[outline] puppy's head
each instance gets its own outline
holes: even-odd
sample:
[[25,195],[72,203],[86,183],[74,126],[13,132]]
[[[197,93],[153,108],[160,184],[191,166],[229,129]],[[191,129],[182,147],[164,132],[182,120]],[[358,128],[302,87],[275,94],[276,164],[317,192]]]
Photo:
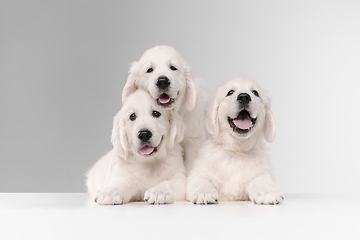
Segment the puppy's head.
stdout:
[[237,79],[229,81],[218,89],[214,100],[209,110],[206,123],[208,131],[214,136],[216,137],[220,135],[230,135],[238,139],[248,139],[251,137],[263,136],[267,142],[273,142],[275,135],[275,123],[270,104],[270,100],[267,96],[265,91],[261,88],[259,84],[251,80]]
[[129,152],[137,157],[149,159],[160,154],[166,154],[166,150],[172,147],[183,139],[183,128],[181,119],[178,114],[172,111],[165,111],[152,99],[148,93],[143,90],[137,90],[127,99],[119,113],[115,116],[112,133],[112,141],[115,151],[126,160]]
[[138,62],[133,62],[130,68],[128,78],[122,94],[123,102],[134,92],[139,88],[148,91],[160,107],[166,109],[174,109],[177,111],[184,103],[188,111],[190,111],[194,109],[196,98],[196,91],[194,85],[191,69],[176,50],[167,46],[159,46],[150,49],[145,52]]

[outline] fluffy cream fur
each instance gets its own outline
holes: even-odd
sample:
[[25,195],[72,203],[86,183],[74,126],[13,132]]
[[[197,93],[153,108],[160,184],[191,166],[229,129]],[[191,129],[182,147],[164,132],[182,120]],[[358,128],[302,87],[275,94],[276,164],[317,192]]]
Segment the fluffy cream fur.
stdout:
[[[123,102],[138,89],[143,89],[149,92],[152,97],[163,109],[175,111],[180,115],[184,123],[185,127],[184,139],[181,143],[184,149],[185,155],[184,154],[186,168],[190,169],[193,161],[196,157],[199,149],[207,137],[207,132],[204,124],[207,107],[208,93],[205,85],[198,81],[194,81],[193,75],[190,67],[181,57],[179,53],[173,48],[166,46],[159,46],[150,49],[145,52],[139,61],[133,62],[130,67],[128,79],[122,93]],[[162,89],[157,86],[158,77],[167,77],[170,84],[168,88]],[[172,99],[168,104],[160,104],[159,97],[164,93]]]
[[[274,181],[268,152],[264,143],[264,139],[269,142],[273,142],[275,135],[275,123],[270,105],[270,101],[265,91],[255,81],[240,79],[235,79],[228,82],[217,90],[216,96],[208,112],[206,123],[208,130],[212,135],[210,139],[206,141],[199,153],[199,157],[195,161],[194,168],[190,171],[187,182],[186,199],[192,202],[200,204],[217,203],[218,200],[232,201],[241,200],[250,200],[258,204],[276,204],[283,200],[283,195],[278,189]],[[251,119],[257,119],[251,128],[248,132],[234,131],[234,125],[230,124],[229,119],[235,119],[243,109],[247,110]],[[251,99],[246,106],[241,104],[238,96],[242,93],[247,94]]]
[[[182,153],[182,147],[178,144],[183,138],[183,125],[181,120],[177,113],[172,111],[165,111],[157,105],[146,91],[138,90],[129,97],[115,117],[112,134],[112,141],[114,148],[94,165],[87,174],[87,185],[88,191],[98,204],[122,204],[131,201],[136,201],[145,200],[149,203],[156,204],[165,204],[184,200],[186,179]],[[148,130],[152,133],[152,137],[146,143],[138,138],[140,130]],[[147,146],[151,146],[157,149],[148,155],[141,154],[141,149]],[[133,120],[129,119],[133,113],[137,117]]]

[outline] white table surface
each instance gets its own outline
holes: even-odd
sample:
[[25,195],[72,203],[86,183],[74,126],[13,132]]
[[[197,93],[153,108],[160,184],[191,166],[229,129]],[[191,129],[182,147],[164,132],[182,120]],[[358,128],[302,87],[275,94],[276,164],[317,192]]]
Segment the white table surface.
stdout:
[[197,205],[187,202],[183,202],[166,205],[150,205],[144,202],[129,203],[124,205],[108,206],[100,206],[96,204],[84,193],[0,193],[0,239],[140,239],[144,240],[161,239],[265,239],[360,239],[360,195],[291,194],[285,194],[285,201],[278,205],[256,205],[250,202],[220,202],[214,205]]

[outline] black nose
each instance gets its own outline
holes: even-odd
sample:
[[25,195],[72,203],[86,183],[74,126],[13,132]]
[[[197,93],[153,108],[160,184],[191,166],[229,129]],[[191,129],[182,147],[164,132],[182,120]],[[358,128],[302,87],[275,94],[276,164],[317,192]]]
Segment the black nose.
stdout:
[[240,103],[244,105],[247,105],[251,100],[251,98],[249,94],[245,93],[242,93],[238,95],[237,99],[239,102]]
[[170,83],[169,79],[165,76],[160,76],[157,81],[156,86],[157,86],[162,89],[164,89],[168,87],[169,87]]
[[152,133],[148,130],[141,130],[140,132],[139,130],[138,138],[142,141],[144,142],[149,140],[152,136]]

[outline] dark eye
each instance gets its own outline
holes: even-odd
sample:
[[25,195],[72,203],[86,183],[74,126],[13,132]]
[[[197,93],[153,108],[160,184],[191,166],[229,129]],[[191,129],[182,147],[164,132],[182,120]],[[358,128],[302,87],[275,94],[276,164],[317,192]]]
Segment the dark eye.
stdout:
[[227,95],[228,96],[232,95],[234,92],[234,90],[230,90]]
[[129,117],[130,120],[133,121],[137,118],[136,117],[135,113],[132,113]]
[[156,117],[157,118],[161,116],[161,113],[157,111],[153,111],[152,113],[153,117]]
[[259,95],[257,91],[255,90],[252,91],[252,92],[255,96],[259,97]]
[[170,66],[170,69],[174,71],[178,70],[176,67],[172,66]]
[[147,73],[149,73],[153,72],[153,68],[149,68],[147,71]]

